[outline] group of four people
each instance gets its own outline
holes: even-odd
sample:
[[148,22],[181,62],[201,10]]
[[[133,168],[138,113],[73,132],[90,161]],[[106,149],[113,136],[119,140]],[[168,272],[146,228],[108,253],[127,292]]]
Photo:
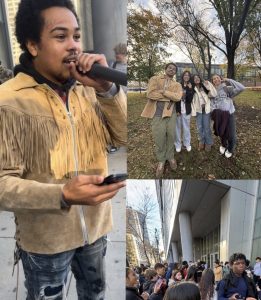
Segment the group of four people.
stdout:
[[168,63],[165,67],[165,74],[152,77],[149,82],[147,92],[148,101],[142,113],[142,117],[152,118],[152,133],[156,148],[156,155],[158,162],[156,176],[160,178],[163,174],[166,161],[168,161],[171,169],[176,170],[177,164],[174,158],[174,147],[176,148],[176,152],[180,152],[182,148],[182,130],[183,132],[183,145],[189,153],[192,150],[191,145],[190,122],[191,116],[195,116],[196,120],[198,135],[198,151],[210,151],[213,144],[211,125],[211,118],[214,122],[214,131],[215,135],[219,136],[221,141],[219,152],[229,158],[232,156],[236,142],[236,134],[234,113],[235,109],[233,102],[233,97],[243,91],[245,87],[242,84],[231,79],[223,78],[216,74],[212,76],[212,82],[202,80],[199,75],[192,76],[189,71],[184,71],[181,77],[181,84],[175,81],[174,76],[177,72],[177,67],[175,63]]

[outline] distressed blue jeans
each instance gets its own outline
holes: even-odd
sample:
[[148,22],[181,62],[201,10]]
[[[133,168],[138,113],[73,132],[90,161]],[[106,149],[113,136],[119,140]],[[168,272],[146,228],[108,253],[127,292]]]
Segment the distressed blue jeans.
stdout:
[[52,255],[46,254],[39,254],[31,253],[21,250],[21,255],[25,276],[25,284],[28,293],[26,300],[62,300],[66,299],[66,286],[67,278],[70,268],[76,280],[76,287],[79,300],[104,300],[105,288],[105,269],[104,269],[107,241],[105,237],[98,239],[94,244],[84,246],[76,249]]

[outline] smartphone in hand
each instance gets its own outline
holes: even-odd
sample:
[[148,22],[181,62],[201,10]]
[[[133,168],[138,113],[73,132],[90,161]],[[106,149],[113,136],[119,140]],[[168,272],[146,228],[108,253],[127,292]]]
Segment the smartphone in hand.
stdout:
[[128,175],[129,174],[123,173],[119,174],[113,174],[108,176],[104,178],[104,181],[99,185],[103,186],[101,185],[107,185],[123,181],[127,179]]

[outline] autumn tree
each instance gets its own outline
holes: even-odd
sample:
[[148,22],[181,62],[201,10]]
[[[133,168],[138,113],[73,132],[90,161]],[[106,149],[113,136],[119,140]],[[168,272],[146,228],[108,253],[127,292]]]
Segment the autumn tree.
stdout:
[[166,59],[169,55],[166,49],[170,35],[168,31],[168,27],[166,23],[162,21],[161,17],[155,15],[150,11],[141,7],[140,9],[129,9],[128,20],[128,46],[129,50],[128,69],[128,76],[129,80],[133,80],[141,82],[145,81],[146,82],[153,76],[160,71],[161,71]]
[[205,35],[201,34],[199,30],[207,30],[210,25],[205,21],[205,10],[197,11],[190,0],[184,0],[180,1],[174,0],[165,1],[161,0],[155,0],[156,5],[167,21],[174,37],[175,43],[186,56],[190,59],[198,73],[202,74],[205,77],[210,78],[211,70],[211,66],[213,58],[212,51],[213,53],[213,46]]

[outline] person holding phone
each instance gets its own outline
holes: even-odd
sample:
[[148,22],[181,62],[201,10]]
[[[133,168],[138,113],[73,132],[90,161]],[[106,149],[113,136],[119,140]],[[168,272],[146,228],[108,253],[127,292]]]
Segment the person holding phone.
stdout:
[[137,274],[130,268],[126,268],[126,300],[148,300],[149,298],[149,294],[146,292],[144,292],[140,295],[138,291],[139,281]]
[[228,300],[226,299],[233,300],[239,299],[252,300],[257,300],[258,296],[254,281],[248,277],[245,271],[246,267],[246,258],[244,254],[240,253],[235,253],[231,255],[229,261],[231,270],[229,274],[224,277],[219,283],[216,288],[218,296],[217,295],[217,300]]
[[198,148],[199,152],[204,150],[208,152],[210,151],[213,144],[213,140],[212,135],[210,124],[211,119],[210,116],[210,108],[211,98],[216,96],[217,94],[216,90],[213,86],[208,80],[203,82],[199,75],[194,75],[192,79],[194,86],[195,93],[194,94],[192,104],[192,116],[196,116],[196,121],[198,134],[198,138],[199,142]]
[[154,286],[154,288],[153,292],[150,296],[149,300],[162,300],[165,294],[167,287],[167,280],[165,279],[166,269],[164,265],[160,263],[156,263],[154,267],[155,271],[157,272],[158,278]]
[[219,75],[215,74],[212,77],[212,81],[217,91],[217,94],[212,101],[211,106],[212,114],[212,118],[214,121],[214,125],[215,135],[219,136],[221,141],[221,145],[219,149],[220,153],[225,155],[226,158],[230,158],[233,154],[235,149],[236,143],[236,132],[235,111],[235,107],[232,99],[246,88],[242,84],[232,79],[223,78]]
[[105,56],[101,54],[86,54],[81,51],[81,32],[77,14],[71,1],[21,0],[16,17],[16,37],[23,51],[20,60],[20,64],[15,67],[15,77],[0,86],[0,209],[14,212],[16,227],[17,258],[21,258],[25,275],[25,284],[28,293],[27,300],[42,299],[61,299],[65,297],[67,276],[71,267],[76,279],[78,299],[104,299],[105,287],[105,275],[104,266],[107,241],[106,235],[112,228],[112,214],[110,201],[125,184],[121,182],[100,186],[107,174],[107,165],[106,148],[108,143],[126,144],[126,97],[121,88],[110,82],[80,74],[89,71],[95,62],[108,67]]

